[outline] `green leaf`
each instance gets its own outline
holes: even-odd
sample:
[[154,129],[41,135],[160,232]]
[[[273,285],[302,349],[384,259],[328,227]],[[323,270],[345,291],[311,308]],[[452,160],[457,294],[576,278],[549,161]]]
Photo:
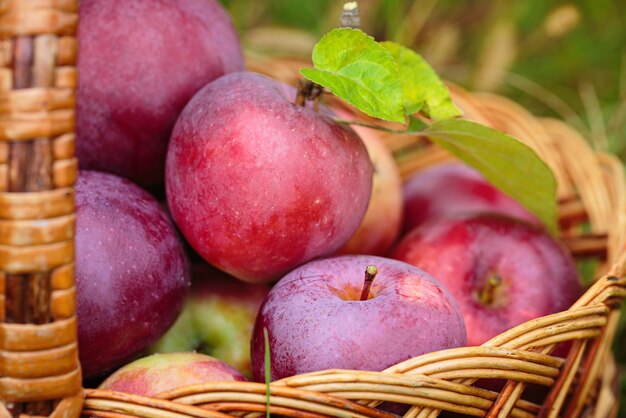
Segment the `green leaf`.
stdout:
[[271,373],[270,348],[268,332],[267,328],[263,328],[264,342],[264,359],[265,373],[266,395],[266,418],[271,418],[270,409],[270,395],[271,395],[270,391]]
[[461,119],[452,119],[434,123],[422,132],[433,141],[437,143],[468,164],[481,172],[489,182],[516,200],[537,216],[546,226],[551,233],[557,233],[557,222],[556,180],[551,170],[544,161],[539,158],[535,151],[513,137],[479,124]]
[[460,110],[452,103],[448,89],[430,65],[415,51],[393,42],[382,42],[383,46],[388,50],[397,62],[405,99],[405,112],[409,115],[421,110],[434,120],[442,120],[461,115]]
[[300,73],[308,79],[329,89],[336,95],[372,117],[403,123],[405,122],[403,91],[396,62],[388,50],[359,29],[341,28],[333,30],[324,36],[315,46],[313,52],[313,59],[314,69],[302,69]]
[[407,128],[405,132],[408,133],[416,133],[421,132],[429,126],[428,124],[421,119],[417,117],[410,115],[408,116],[409,122]]

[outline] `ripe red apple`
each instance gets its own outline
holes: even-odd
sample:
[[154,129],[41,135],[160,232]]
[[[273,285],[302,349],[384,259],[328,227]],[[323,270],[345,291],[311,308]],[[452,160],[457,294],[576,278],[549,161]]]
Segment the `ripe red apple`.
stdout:
[[81,170],[76,187],[76,267],[78,334],[79,351],[83,374],[88,377],[97,375],[123,363],[157,340],[174,322],[182,306],[189,284],[190,277],[187,258],[175,229],[166,212],[152,196],[129,181],[109,174]]
[[[430,275],[419,269],[399,261],[373,256],[356,255],[335,257],[313,261],[292,271],[274,286],[260,309],[254,328],[251,346],[253,374],[255,380],[262,381],[264,377],[264,328],[268,329],[272,380],[302,373],[334,368],[364,370],[382,370],[394,364],[428,352],[462,346],[466,343],[465,326],[457,303],[446,289]],[[364,289],[364,274],[369,265],[378,270],[370,290]]]
[[352,236],[363,218],[371,194],[372,166],[363,143],[353,131],[330,120],[326,115],[292,103],[293,97],[286,97],[284,85],[260,75],[249,73],[234,73],[222,77],[203,88],[187,105],[176,124],[169,147],[166,165],[166,188],[168,204],[174,219],[189,243],[208,262],[242,280],[253,282],[271,281],[311,259],[334,253]]
[[[372,191],[369,204],[365,215],[358,229],[346,244],[336,254],[356,254],[385,255],[399,235],[402,224],[403,201],[402,190],[402,179],[396,162],[389,148],[383,143],[376,130],[357,126],[353,126],[354,131],[359,135],[366,147],[374,168],[373,173]],[[354,116],[342,109],[332,109],[341,119],[354,120]]]
[[150,350],[154,352],[170,352],[197,351],[217,358],[234,367],[245,375],[251,376],[250,345],[252,330],[259,307],[269,291],[269,285],[245,283],[203,263],[193,265],[192,274],[192,288],[182,312],[176,322]]
[[582,294],[582,286],[574,264],[566,249],[540,228],[515,218],[496,214],[482,214],[470,216],[444,217],[432,219],[405,236],[393,253],[392,257],[421,268],[439,279],[459,302],[466,323],[469,345],[479,345],[508,329],[532,319],[567,309]]
[[82,168],[110,172],[130,179],[145,187],[155,187],[163,184],[164,164],[169,136],[179,113],[192,96],[208,82],[228,72],[241,71],[244,67],[240,45],[229,17],[217,0],[81,0],[79,11],[79,30],[77,113],[77,152]]
[[520,204],[487,182],[479,172],[468,166],[461,163],[448,163],[428,168],[415,174],[407,180],[403,188],[404,200],[404,231],[407,232],[431,218],[442,216],[465,213],[491,212],[514,216],[540,226],[540,221]]
[[243,381],[248,380],[235,369],[222,361],[203,354],[195,353],[168,353],[166,354],[154,354],[137,360],[122,367],[100,384],[99,389],[123,392],[139,395],[152,397],[160,393],[191,385],[209,382],[232,381]]

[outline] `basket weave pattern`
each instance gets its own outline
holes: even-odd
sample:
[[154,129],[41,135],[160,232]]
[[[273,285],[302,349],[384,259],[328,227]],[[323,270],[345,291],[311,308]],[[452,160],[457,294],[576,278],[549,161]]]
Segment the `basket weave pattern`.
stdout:
[[31,415],[76,416],[82,408],[81,375],[77,356],[74,273],[74,184],[77,172],[77,162],[74,156],[74,141],[76,70],[75,65],[76,51],[77,1],[15,0],[0,2],[1,65],[0,76],[0,316],[0,397],[2,401],[0,412],[5,416],[24,414]]
[[[613,156],[595,153],[578,133],[560,121],[535,117],[511,101],[495,95],[469,93],[451,85],[454,100],[468,118],[496,128],[515,136],[535,149],[554,171],[558,181],[559,214],[562,237],[574,254],[583,257],[594,255],[604,260],[598,281],[569,310],[528,322],[499,335],[480,347],[467,347],[431,353],[396,365],[382,372],[332,370],[295,376],[271,383],[271,413],[297,417],[344,416],[357,417],[381,417],[390,415],[374,408],[385,400],[413,405],[405,417],[436,417],[443,410],[474,416],[499,417],[615,416],[618,401],[615,396],[616,372],[610,349],[619,316],[619,304],[626,294],[625,270],[626,266],[626,187],[621,163]],[[89,413],[105,417],[120,413],[131,416],[188,417],[233,416],[259,416],[266,408],[266,388],[263,384],[238,382],[197,385],[161,394],[154,399],[106,391],[88,390],[85,406]],[[420,169],[452,159],[452,155],[420,138],[389,134],[384,140],[395,153],[404,177]],[[249,57],[248,68],[294,84],[299,68],[307,63],[285,59],[260,60]],[[530,384],[549,387],[549,394],[541,405],[520,398]],[[485,378],[503,379],[509,381],[499,393],[473,386],[476,381]],[[566,359],[550,356],[556,344],[570,341],[571,347]],[[590,223],[590,232],[581,227],[583,223]]]
[[[3,402],[0,412],[5,416],[25,414],[75,417],[81,412],[102,417],[199,418],[237,416],[262,416],[266,409],[266,385],[247,382],[210,383],[182,388],[150,398],[111,391],[87,390],[84,406],[77,358],[73,253],[74,216],[73,191],[77,165],[74,156],[74,120],[76,0],[0,0],[0,28],[2,53],[0,123],[0,289],[0,395]],[[571,309],[525,323],[500,335],[479,347],[466,347],[432,353],[408,360],[381,372],[330,370],[300,375],[273,382],[270,391],[271,414],[299,417],[389,417],[393,415],[374,408],[385,400],[412,405],[405,417],[437,417],[443,410],[474,416],[499,417],[607,417],[616,414],[615,386],[616,372],[610,349],[619,316],[619,304],[626,295],[626,187],[621,163],[610,155],[594,153],[580,135],[560,121],[536,118],[509,100],[494,95],[471,94],[452,86],[453,98],[466,117],[512,134],[535,149],[553,170],[558,180],[559,218],[562,237],[574,254],[581,257],[593,255],[603,259],[598,280]],[[395,153],[404,176],[452,158],[449,154],[420,137],[388,135],[385,142]],[[302,62],[286,60],[250,60],[249,68],[292,83]],[[529,385],[545,386],[550,391],[542,405],[520,398]],[[499,392],[472,386],[477,379],[500,378],[508,381]],[[570,341],[571,347],[565,359],[550,355],[557,344]],[[581,226],[588,222],[590,232]]]

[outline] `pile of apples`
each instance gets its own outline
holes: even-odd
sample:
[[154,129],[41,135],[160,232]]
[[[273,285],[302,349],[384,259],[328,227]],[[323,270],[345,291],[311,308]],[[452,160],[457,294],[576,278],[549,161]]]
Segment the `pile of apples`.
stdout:
[[[264,360],[269,354],[272,379],[328,368],[381,370],[399,362],[432,351],[481,343],[522,322],[568,308],[583,291],[575,266],[564,246],[551,237],[533,214],[486,182],[478,172],[458,162],[423,170],[403,183],[393,158],[375,130],[338,124],[332,117],[351,118],[344,110],[311,105],[305,99],[296,104],[297,89],[260,75],[246,72],[239,42],[228,15],[215,0],[82,0],[80,6],[77,153],[82,168],[76,188],[77,212],[76,255],[80,357],[85,377],[100,378],[127,363],[103,382],[101,387],[151,396],[178,386],[214,380],[265,379]],[[178,352],[157,354],[126,364],[150,352]]]

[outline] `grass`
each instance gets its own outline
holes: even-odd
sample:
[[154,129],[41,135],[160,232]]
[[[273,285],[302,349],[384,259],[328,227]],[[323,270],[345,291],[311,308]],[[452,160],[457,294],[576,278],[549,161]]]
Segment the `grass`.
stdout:
[[271,357],[269,339],[267,327],[263,329],[264,341],[264,361],[265,373],[266,395],[266,417],[270,418],[270,406],[271,394],[270,390],[271,376]]

